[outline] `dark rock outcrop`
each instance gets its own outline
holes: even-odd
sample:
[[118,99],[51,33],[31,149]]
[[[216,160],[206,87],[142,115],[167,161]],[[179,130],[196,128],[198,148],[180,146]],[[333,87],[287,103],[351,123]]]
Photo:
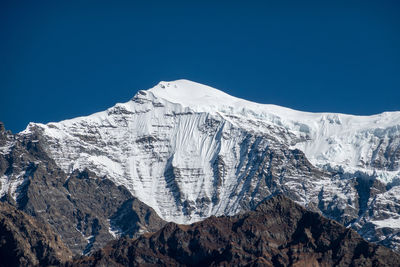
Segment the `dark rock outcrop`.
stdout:
[[61,240],[59,236],[55,234],[49,226],[41,223],[10,205],[9,204],[0,202],[0,266],[40,266],[59,265],[72,259],[72,253]]
[[163,227],[167,223],[159,217],[152,208],[150,208],[142,203],[142,202],[135,198],[131,198],[123,204],[120,207],[110,218],[110,223],[111,227],[116,227],[116,233],[122,235],[131,237],[137,237],[138,233],[147,232],[155,232]]
[[385,247],[370,243],[361,238],[354,230],[346,228],[335,221],[327,219],[316,213],[308,211],[282,195],[278,195],[263,202],[253,211],[231,217],[211,217],[203,221],[189,225],[179,225],[171,222],[154,234],[146,234],[136,239],[123,238],[110,244],[88,257],[81,258],[68,265],[75,266],[154,266],[158,265],[167,266],[399,266],[400,260],[400,255]]

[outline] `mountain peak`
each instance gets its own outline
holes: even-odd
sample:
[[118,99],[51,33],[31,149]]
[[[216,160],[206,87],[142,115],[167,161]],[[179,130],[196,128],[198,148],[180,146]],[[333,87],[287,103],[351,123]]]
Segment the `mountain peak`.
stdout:
[[[163,220],[179,223],[191,223],[213,215],[233,215],[255,205],[272,194],[283,191],[299,203],[335,218],[349,226],[351,222],[359,229],[363,227],[368,238],[382,239],[394,246],[400,245],[397,236],[399,222],[397,205],[400,201],[400,112],[366,116],[358,116],[330,113],[308,113],[268,104],[259,104],[234,97],[208,86],[185,80],[168,82],[162,82],[147,91],[139,91],[133,99],[92,115],[55,123],[43,124],[30,124],[27,130],[20,134],[22,140],[28,138],[41,144],[44,150],[64,172],[70,174],[75,168],[81,171],[87,168],[101,177],[105,176],[118,185],[125,186],[131,194],[155,210]],[[17,199],[27,176],[24,172],[15,171],[11,180],[5,168],[0,179],[2,186],[0,196],[9,195]],[[14,139],[6,139],[0,149],[0,154],[7,155],[13,151]],[[283,208],[285,203],[277,201],[267,203],[279,203]]]
[[148,91],[152,93],[157,97],[162,98],[170,102],[182,104],[184,106],[196,107],[203,106],[209,106],[230,105],[236,102],[241,101],[245,101],[238,98],[229,95],[223,92],[212,87],[188,80],[181,79],[174,81],[162,81]]

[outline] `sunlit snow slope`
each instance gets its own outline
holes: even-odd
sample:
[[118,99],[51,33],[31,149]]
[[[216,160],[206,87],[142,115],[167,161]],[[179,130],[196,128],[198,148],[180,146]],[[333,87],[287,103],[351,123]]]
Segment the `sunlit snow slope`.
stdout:
[[[278,127],[283,127],[299,137],[307,138],[307,141],[297,142],[294,146],[304,152],[309,160],[314,164],[320,166],[327,165],[341,167],[350,172],[359,170],[368,173],[378,172],[378,178],[385,182],[390,182],[399,176],[400,165],[398,148],[400,144],[398,137],[400,132],[400,112],[387,112],[372,116],[358,116],[329,113],[311,113],[298,111],[274,105],[259,104],[236,98],[210,87],[185,80],[162,83],[150,90],[156,97],[168,100],[173,103],[178,103],[185,107],[189,107],[197,112],[204,112],[215,114],[240,116],[244,119],[259,120]],[[256,127],[250,128],[255,131],[264,131]],[[383,153],[387,154],[386,159],[379,156]]]
[[[163,82],[146,91],[140,91],[129,101],[92,115],[54,123],[43,124],[31,123],[21,135],[36,135],[61,168],[69,173],[76,169],[86,168],[108,177],[118,184],[124,185],[143,202],[154,208],[161,217],[167,220],[184,223],[200,220],[211,215],[232,214],[253,207],[264,198],[278,191],[283,192],[296,201],[311,209],[320,211],[327,216],[354,227],[372,241],[386,242],[388,246],[396,247],[399,240],[400,195],[390,193],[398,191],[400,160],[400,112],[389,112],[371,116],[356,116],[340,114],[301,112],[273,105],[258,104],[233,97],[213,88],[186,80]],[[381,201],[388,201],[389,210],[381,209]],[[384,227],[390,228],[389,235],[381,232]]]

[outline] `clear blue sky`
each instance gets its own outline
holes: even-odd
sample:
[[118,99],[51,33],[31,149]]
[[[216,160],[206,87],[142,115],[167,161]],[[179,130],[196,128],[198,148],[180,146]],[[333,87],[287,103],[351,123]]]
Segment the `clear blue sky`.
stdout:
[[0,4],[0,120],[14,132],[22,131],[30,121],[41,122],[57,121],[103,110],[119,102],[128,101],[138,90],[150,88],[161,80],[189,79],[215,87],[235,96],[262,103],[276,104],[296,109],[315,112],[324,111],[367,115],[387,111],[400,110],[400,1],[216,1],[134,1],[24,1],[2,0]]

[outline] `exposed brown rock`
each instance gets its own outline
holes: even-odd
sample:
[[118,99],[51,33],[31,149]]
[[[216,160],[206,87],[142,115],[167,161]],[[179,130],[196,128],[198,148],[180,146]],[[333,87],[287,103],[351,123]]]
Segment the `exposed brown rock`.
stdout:
[[39,223],[33,217],[29,216],[22,212],[17,210],[9,204],[0,202],[0,266],[40,266],[59,265],[72,259],[72,253],[64,244],[59,237],[51,229],[48,225]]
[[346,228],[335,221],[327,219],[316,213],[308,211],[282,195],[278,195],[263,202],[253,211],[231,217],[211,217],[203,221],[189,225],[179,225],[171,222],[154,234],[147,234],[135,239],[124,238],[111,243],[103,249],[90,256],[79,259],[69,265],[78,266],[153,266],[157,265],[166,266],[399,266],[400,260],[400,255],[382,246],[370,243],[361,238],[354,230]]

